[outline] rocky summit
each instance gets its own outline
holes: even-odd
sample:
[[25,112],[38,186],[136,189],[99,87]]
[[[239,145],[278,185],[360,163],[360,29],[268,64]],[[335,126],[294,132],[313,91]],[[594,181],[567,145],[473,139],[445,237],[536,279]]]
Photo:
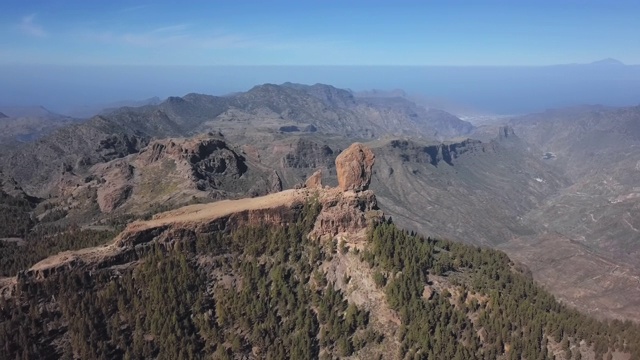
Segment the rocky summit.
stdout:
[[355,143],[343,151],[336,159],[336,168],[339,186],[344,191],[352,190],[355,191],[363,191],[367,189],[370,183],[375,156],[373,152],[367,147],[360,143]]

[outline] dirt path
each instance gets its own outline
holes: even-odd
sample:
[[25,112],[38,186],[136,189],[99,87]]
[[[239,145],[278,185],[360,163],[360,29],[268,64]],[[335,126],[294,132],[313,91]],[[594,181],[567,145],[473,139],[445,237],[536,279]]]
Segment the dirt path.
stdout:
[[238,212],[249,210],[255,210],[290,205],[295,201],[303,198],[306,192],[303,190],[294,190],[292,189],[260,197],[235,200],[224,200],[206,204],[199,204],[186,206],[181,208],[156,215],[152,220],[144,221],[137,221],[130,224],[125,231],[138,231],[173,223],[195,222],[206,219],[208,220],[217,218]]

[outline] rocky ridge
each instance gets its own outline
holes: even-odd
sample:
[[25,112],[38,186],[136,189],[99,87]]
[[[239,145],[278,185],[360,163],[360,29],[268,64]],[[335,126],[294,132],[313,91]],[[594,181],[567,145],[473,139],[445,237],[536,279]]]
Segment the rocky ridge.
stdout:
[[[156,215],[151,220],[133,222],[108,245],[76,251],[64,252],[39,262],[28,270],[20,272],[16,281],[4,281],[5,287],[1,290],[6,296],[14,291],[13,285],[22,286],[32,281],[40,281],[55,273],[81,268],[89,272],[130,263],[142,257],[151,248],[150,244],[160,244],[166,248],[171,248],[178,242],[193,242],[200,236],[220,231],[225,232],[251,225],[286,225],[294,219],[297,212],[301,211],[305,203],[314,202],[319,204],[322,209],[309,236],[318,239],[332,239],[337,236],[347,237],[354,241],[365,238],[365,231],[369,225],[383,219],[383,213],[378,209],[375,195],[369,190],[358,191],[316,187],[312,188],[284,191],[260,197],[235,200],[225,200],[207,204],[192,205]],[[367,169],[360,178],[349,178],[353,183],[346,187],[351,189],[364,183],[368,183],[373,163],[360,164]],[[356,143],[351,150],[371,151]],[[189,154],[181,150],[180,154]]]

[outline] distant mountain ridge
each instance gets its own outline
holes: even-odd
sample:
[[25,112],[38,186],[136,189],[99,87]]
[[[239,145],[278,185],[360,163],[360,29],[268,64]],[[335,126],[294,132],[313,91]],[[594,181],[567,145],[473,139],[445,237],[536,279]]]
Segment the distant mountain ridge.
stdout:
[[15,107],[0,107],[0,117],[3,121],[0,124],[0,147],[12,148],[23,142],[29,142],[47,135],[55,130],[79,121],[78,119],[73,118],[52,112],[41,106],[25,106]]
[[66,116],[55,113],[49,110],[42,106],[0,106],[0,110],[8,117],[14,118],[31,117],[66,117]]
[[622,66],[626,65],[622,62],[616,59],[612,58],[607,58],[600,60],[589,63],[589,65],[609,66]]
[[245,136],[246,131],[257,133],[278,133],[282,127],[291,125],[311,128],[320,133],[338,135],[353,138],[373,138],[383,136],[406,136],[440,140],[469,133],[473,126],[445,112],[429,112],[405,99],[400,99],[393,105],[380,102],[356,99],[348,91],[321,84],[312,85],[288,84],[281,85],[266,84],[256,86],[246,92],[223,97],[191,93],[181,97],[170,97],[159,104],[136,107],[123,107],[92,118],[86,122],[63,128],[14,152],[12,156],[4,156],[1,162],[6,170],[31,192],[48,193],[50,184],[47,176],[58,173],[57,169],[65,167],[76,169],[125,156],[138,151],[152,139],[176,136],[190,136],[195,134],[221,130],[232,138],[236,135]]
[[105,114],[122,107],[139,107],[147,105],[156,105],[162,102],[163,100],[156,96],[147,99],[139,100],[125,100],[101,104],[89,105],[71,108],[62,112],[70,116],[78,118],[89,118],[93,116]]

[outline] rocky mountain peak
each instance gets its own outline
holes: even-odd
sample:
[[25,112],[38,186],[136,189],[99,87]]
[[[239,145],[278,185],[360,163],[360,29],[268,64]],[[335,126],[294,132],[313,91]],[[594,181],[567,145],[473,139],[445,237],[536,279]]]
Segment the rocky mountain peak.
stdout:
[[7,118],[8,118],[8,116],[1,112],[0,113],[0,119]]
[[171,96],[167,98],[166,103],[172,104],[171,103],[177,104],[181,104],[186,102],[186,100],[181,97],[175,96]]
[[339,188],[343,191],[363,191],[367,189],[370,183],[375,156],[371,149],[360,143],[354,143],[337,156],[336,161],[336,166]]

